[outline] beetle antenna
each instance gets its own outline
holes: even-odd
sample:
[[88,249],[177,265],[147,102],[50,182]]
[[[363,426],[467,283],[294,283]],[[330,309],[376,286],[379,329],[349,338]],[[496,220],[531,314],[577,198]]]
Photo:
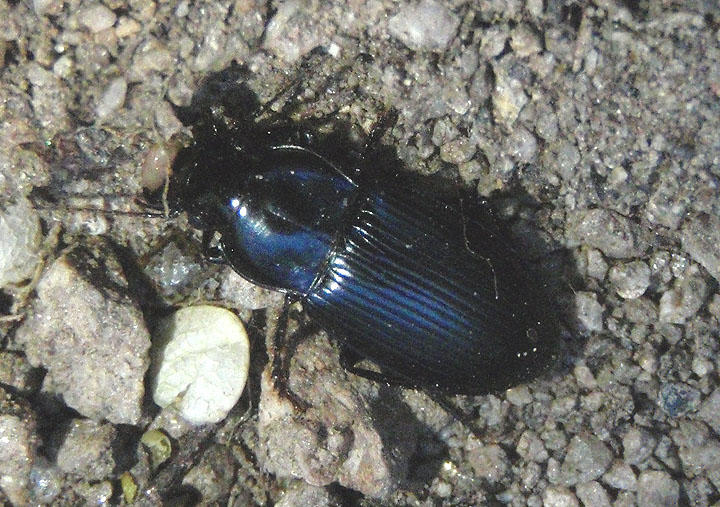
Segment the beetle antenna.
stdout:
[[59,211],[57,210],[76,212],[89,212],[110,215],[132,216],[146,218],[168,218],[168,215],[160,211],[149,211],[116,210],[91,207],[64,206],[44,205],[34,205],[34,208],[38,210],[46,210]]

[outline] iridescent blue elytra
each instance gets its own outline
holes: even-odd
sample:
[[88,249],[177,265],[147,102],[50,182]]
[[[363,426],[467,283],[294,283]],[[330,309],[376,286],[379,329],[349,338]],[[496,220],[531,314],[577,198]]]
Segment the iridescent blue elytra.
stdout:
[[549,364],[557,351],[558,335],[556,322],[539,282],[517,258],[513,247],[483,208],[447,203],[396,179],[386,183],[356,182],[347,168],[341,168],[307,148],[292,145],[244,146],[240,149],[230,147],[200,152],[192,146],[176,165],[171,202],[175,208],[189,212],[191,222],[208,233],[219,233],[221,253],[237,272],[254,283],[285,292],[301,300],[310,318],[338,339],[353,363],[370,358],[382,371],[355,370],[362,375],[410,386],[432,386],[451,393],[476,394],[504,388],[528,379]]

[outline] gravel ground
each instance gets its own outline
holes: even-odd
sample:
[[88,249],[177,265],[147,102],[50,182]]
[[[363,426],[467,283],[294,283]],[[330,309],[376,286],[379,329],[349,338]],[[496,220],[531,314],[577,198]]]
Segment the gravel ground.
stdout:
[[[0,2],[0,320],[0,500],[14,504],[171,503],[314,505],[718,505],[720,498],[720,394],[718,349],[720,306],[720,10],[714,0],[611,1],[510,0],[392,2],[388,0],[337,2],[313,0],[192,2],[19,0]],[[294,105],[296,118],[328,117],[364,133],[391,106],[400,116],[384,140],[410,170],[454,180],[487,198],[550,283],[562,326],[563,357],[547,375],[502,393],[453,400],[469,416],[475,433],[422,392],[378,385],[345,372],[339,365],[337,344],[321,332],[298,344],[290,369],[290,386],[310,407],[302,416],[269,387],[266,338],[282,298],[244,282],[228,268],[203,262],[196,236],[182,217],[170,221],[62,210],[64,206],[139,210],[133,199],[190,136],[175,110],[189,104],[205,77],[233,63],[243,64],[246,84],[263,104],[277,95]],[[253,351],[247,393],[221,424],[191,427],[170,407],[161,410],[152,402],[148,370],[157,357],[151,332],[168,309],[207,300],[235,310],[248,325]]]

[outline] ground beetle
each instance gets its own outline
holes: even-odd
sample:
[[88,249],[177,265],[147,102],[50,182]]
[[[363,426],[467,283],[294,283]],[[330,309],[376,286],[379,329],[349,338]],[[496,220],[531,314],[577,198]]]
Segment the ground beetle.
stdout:
[[[297,134],[293,142],[283,142],[278,130],[256,124],[252,129],[222,126],[212,119],[195,124],[195,142],[180,153],[174,165],[167,202],[172,210],[187,212],[191,225],[203,231],[203,242],[211,257],[221,257],[246,279],[262,286],[282,291],[299,300],[314,323],[339,339],[350,370],[367,377],[407,386],[433,388],[453,394],[482,394],[528,380],[549,363],[557,352],[558,329],[541,284],[518,258],[506,235],[500,232],[487,210],[459,199],[444,200],[428,193],[416,179],[366,177],[379,158],[362,155],[351,168],[300,142]],[[374,361],[382,372],[352,367],[364,358]],[[336,145],[330,153],[345,149]],[[210,248],[212,237],[220,239]]]

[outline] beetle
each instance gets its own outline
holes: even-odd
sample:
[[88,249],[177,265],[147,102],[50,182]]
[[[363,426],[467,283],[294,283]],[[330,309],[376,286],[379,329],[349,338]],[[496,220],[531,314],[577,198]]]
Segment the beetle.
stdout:
[[[462,199],[443,199],[428,191],[419,179],[398,177],[399,162],[377,156],[337,157],[343,146],[319,149],[296,132],[291,141],[263,123],[249,127],[225,126],[208,117],[194,125],[195,141],[180,152],[174,164],[166,202],[174,212],[186,212],[191,225],[202,232],[204,249],[211,259],[227,262],[238,274],[255,284],[286,293],[289,299],[300,301],[310,319],[340,341],[346,366],[354,373],[376,380],[413,387],[437,389],[446,393],[475,395],[500,390],[531,379],[553,361],[558,351],[558,327],[543,286],[519,257],[509,237],[502,232],[487,209]],[[372,167],[384,164],[394,177],[379,178]],[[369,358],[381,371],[360,368],[357,364]]]

